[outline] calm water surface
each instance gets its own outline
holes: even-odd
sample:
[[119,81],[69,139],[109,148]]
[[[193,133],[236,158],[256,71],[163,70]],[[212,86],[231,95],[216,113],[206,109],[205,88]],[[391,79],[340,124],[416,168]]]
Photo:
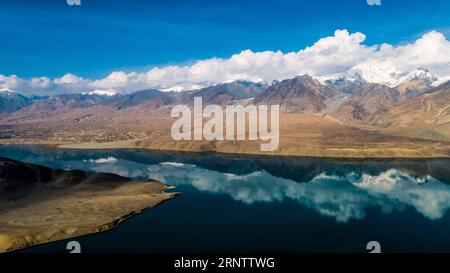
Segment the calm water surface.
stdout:
[[[366,252],[366,243],[373,240],[381,242],[382,252],[410,251],[415,252],[431,252],[450,251],[450,216],[447,211],[450,206],[450,159],[410,160],[362,160],[278,157],[254,157],[196,154],[152,152],[137,150],[96,151],[51,150],[36,146],[0,146],[0,156],[56,168],[114,173],[136,179],[152,178],[176,187],[183,195],[128,220],[111,231],[77,238],[84,252],[289,252]],[[68,240],[28,248],[25,252],[66,252],[65,248]]]

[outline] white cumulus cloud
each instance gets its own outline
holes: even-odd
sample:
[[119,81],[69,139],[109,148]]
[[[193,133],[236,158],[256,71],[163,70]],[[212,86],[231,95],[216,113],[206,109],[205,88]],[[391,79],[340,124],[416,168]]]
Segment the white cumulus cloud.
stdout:
[[365,44],[366,36],[361,32],[350,33],[346,30],[336,30],[333,36],[325,37],[319,40],[310,46],[295,52],[284,53],[280,51],[253,52],[252,50],[245,50],[228,58],[213,58],[197,61],[190,65],[175,65],[153,68],[146,71],[115,71],[100,79],[87,79],[71,74],[66,74],[60,78],[52,79],[46,77],[23,79],[15,75],[0,75],[0,88],[7,88],[29,94],[48,94],[88,92],[92,90],[114,90],[125,93],[150,88],[165,90],[179,90],[195,89],[214,84],[236,80],[263,81],[268,82],[290,78],[303,74],[308,74],[315,77],[321,78],[342,73],[357,71],[369,82],[383,83],[393,86],[397,84],[409,73],[420,67],[426,68],[441,79],[450,79],[450,43],[442,33],[435,31],[428,32],[418,39],[409,43],[399,45],[383,44],[369,46]]

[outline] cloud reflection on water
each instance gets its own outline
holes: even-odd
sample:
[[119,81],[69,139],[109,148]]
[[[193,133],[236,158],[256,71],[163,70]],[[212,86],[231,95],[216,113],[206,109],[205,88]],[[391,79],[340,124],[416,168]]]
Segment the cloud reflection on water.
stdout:
[[376,175],[356,171],[350,172],[345,175],[334,175],[323,172],[316,176],[307,183],[299,183],[292,180],[274,176],[263,170],[243,175],[239,175],[214,171],[189,164],[166,162],[150,165],[142,164],[124,160],[104,164],[92,164],[92,161],[82,162],[89,165],[83,167],[99,172],[110,172],[125,176],[137,178],[153,178],[169,185],[190,185],[201,191],[217,194],[226,194],[236,201],[251,205],[258,202],[281,202],[287,199],[294,200],[302,205],[315,210],[322,215],[332,217],[339,222],[347,222],[352,219],[364,219],[368,207],[377,207],[384,213],[389,213],[395,210],[401,211],[410,205],[419,213],[433,221],[442,218],[450,205],[450,186],[430,176],[413,176],[396,169],[389,169]]

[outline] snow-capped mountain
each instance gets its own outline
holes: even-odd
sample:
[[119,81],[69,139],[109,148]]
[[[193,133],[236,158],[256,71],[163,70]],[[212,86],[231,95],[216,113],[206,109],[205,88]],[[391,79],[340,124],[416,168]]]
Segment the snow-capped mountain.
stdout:
[[167,92],[176,92],[189,91],[198,90],[219,85],[233,84],[237,84],[243,86],[258,86],[262,88],[266,88],[270,85],[267,82],[261,81],[239,80],[227,80],[229,81],[224,81],[219,83],[215,82],[205,82],[197,84],[192,84],[176,85],[168,88],[160,89],[160,91]]
[[117,91],[116,91],[112,89],[97,89],[88,92],[84,92],[81,94],[86,95],[93,95],[106,96],[110,97],[111,96],[116,96],[118,94]]
[[345,73],[332,76],[328,78],[320,78],[319,81],[325,85],[331,87],[335,88],[343,92],[348,94],[352,94],[356,91],[362,88],[368,82],[364,78],[359,72],[355,71],[350,71]]
[[421,94],[431,89],[432,89],[434,83],[438,82],[438,78],[427,69],[423,68],[419,68],[407,74],[399,80],[401,83],[395,87],[400,93],[404,98],[408,98],[416,96]]
[[351,71],[344,73],[331,76],[328,78],[322,78],[322,80],[323,81],[319,80],[320,81],[324,83],[328,83],[339,84],[343,82],[349,82],[361,85],[362,85],[368,82],[364,79],[364,78],[359,72],[355,71]]
[[406,75],[404,81],[417,80],[421,80],[430,85],[439,80],[437,76],[430,72],[428,69],[424,68],[417,68],[416,70],[411,72]]
[[413,80],[418,80],[422,81],[428,85],[430,85],[439,80],[437,76],[432,73],[431,71],[426,68],[420,67],[414,70],[410,71],[402,71],[397,69],[397,67],[390,63],[375,63],[368,65],[362,65],[354,67],[349,71],[355,71],[359,73],[366,80],[371,83],[377,83],[386,85],[390,87],[395,87],[403,83]]
[[33,98],[29,98],[22,95],[8,88],[0,88],[0,114],[15,111],[29,105],[33,102]]
[[168,88],[160,89],[160,91],[167,92],[180,92],[185,91],[198,90],[207,87],[207,85],[203,85],[194,84],[190,85],[176,85]]
[[372,66],[367,65],[363,66],[357,66],[351,69],[347,72],[336,74],[316,77],[320,82],[326,85],[343,86],[341,85],[355,84],[362,86],[367,83],[374,83],[383,84],[393,88],[410,81],[421,81],[426,85],[434,85],[439,82],[439,78],[428,69],[420,67],[412,71],[405,71],[407,72],[398,71],[393,65],[383,64],[384,65],[376,64]]

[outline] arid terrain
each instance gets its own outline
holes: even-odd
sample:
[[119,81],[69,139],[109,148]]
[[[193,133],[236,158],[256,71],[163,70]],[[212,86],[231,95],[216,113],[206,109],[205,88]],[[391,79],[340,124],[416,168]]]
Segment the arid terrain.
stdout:
[[416,76],[396,87],[369,83],[359,76],[351,79],[344,78],[323,83],[306,75],[268,85],[241,81],[222,84],[198,90],[178,92],[164,92],[156,90],[146,90],[124,95],[108,96],[81,94],[70,94],[36,99],[32,102],[0,115],[0,144],[36,144],[55,145],[65,148],[88,148],[92,149],[121,148],[138,148],[175,151],[214,151],[222,153],[260,154],[260,143],[256,141],[173,141],[170,131],[175,118],[171,118],[170,113],[173,106],[179,104],[193,105],[194,97],[203,97],[203,105],[216,104],[223,106],[233,104],[280,105],[280,145],[276,151],[263,153],[277,155],[340,157],[450,157],[450,86],[448,82],[433,87],[427,79]]
[[0,252],[8,252],[43,243],[109,230],[128,218],[146,209],[151,208],[164,201],[172,198],[177,194],[163,192],[167,188],[156,181],[132,181],[127,178],[111,174],[93,173],[87,173],[79,171],[65,171],[52,169],[35,165],[21,163],[10,159],[0,158]]

